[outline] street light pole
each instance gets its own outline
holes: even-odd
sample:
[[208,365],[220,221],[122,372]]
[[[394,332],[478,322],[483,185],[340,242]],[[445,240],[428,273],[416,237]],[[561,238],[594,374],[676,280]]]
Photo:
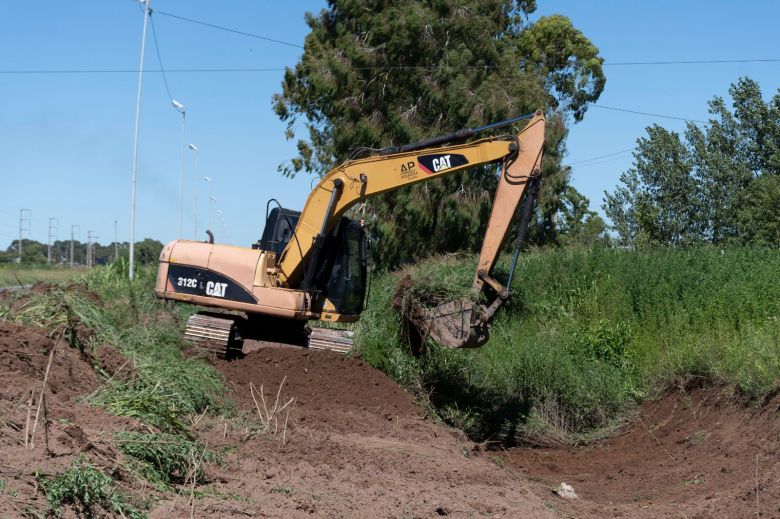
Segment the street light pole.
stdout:
[[207,230],[212,230],[210,229],[211,225],[211,216],[212,204],[211,200],[213,199],[212,194],[212,189],[211,184],[212,180],[209,176],[204,176],[203,178],[208,184],[209,207],[208,226]]
[[199,156],[199,151],[198,147],[193,144],[189,144],[189,149],[195,152],[196,156],[196,169],[195,178],[193,211],[194,229],[193,240],[197,240],[198,226],[198,200],[199,182],[196,180],[200,177],[199,170],[200,172],[199,163],[200,161]]
[[212,217],[213,205],[215,201],[216,203],[216,198],[213,196],[209,196],[210,201],[209,204],[209,221],[208,226],[209,224],[209,230],[212,230],[213,233],[212,224]]
[[178,230],[178,239],[181,239],[182,233],[183,209],[183,195],[184,173],[184,154],[185,146],[186,124],[186,109],[184,105],[175,99],[170,100],[174,108],[181,113],[182,117],[180,152],[180,166],[179,199]]
[[129,277],[132,281],[134,277],[134,258],[135,224],[136,188],[138,147],[138,142],[140,118],[141,100],[145,47],[148,23],[151,12],[149,5],[151,0],[139,0],[144,7],[144,18],[141,49],[136,106],[134,134],[134,144],[132,168],[131,191],[131,216],[129,254]]

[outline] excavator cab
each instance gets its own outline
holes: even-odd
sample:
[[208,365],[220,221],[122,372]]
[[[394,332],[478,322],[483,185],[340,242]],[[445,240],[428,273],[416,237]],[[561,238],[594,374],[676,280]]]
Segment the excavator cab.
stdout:
[[[326,239],[321,262],[317,269],[312,288],[321,296],[315,304],[315,310],[330,312],[344,316],[357,316],[362,312],[366,288],[367,267],[365,231],[359,222],[343,217]],[[279,207],[269,211],[262,237],[254,247],[266,251],[274,252],[277,259],[292,240],[292,247],[298,246],[294,232],[300,218],[301,212]]]

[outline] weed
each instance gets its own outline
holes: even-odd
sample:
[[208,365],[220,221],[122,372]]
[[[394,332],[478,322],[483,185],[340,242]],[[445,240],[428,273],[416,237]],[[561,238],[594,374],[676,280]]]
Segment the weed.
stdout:
[[208,463],[223,463],[223,458],[219,453],[209,450],[203,445],[198,442],[186,439],[178,435],[163,433],[150,433],[120,432],[115,435],[118,449],[132,460],[130,468],[135,472],[150,482],[161,488],[174,484],[183,484],[190,477],[196,485],[202,483],[204,478],[202,463],[194,463],[193,459]]
[[134,518],[142,518],[147,516],[128,502],[127,497],[118,490],[112,478],[86,462],[84,457],[80,455],[66,471],[54,477],[50,478],[36,472],[36,480],[46,495],[49,512],[57,517],[61,517],[63,505],[71,505],[77,513],[86,517],[94,517],[100,509],[123,517]]
[[[284,377],[278,388],[273,405],[265,398],[262,384],[258,391],[251,382],[249,387],[251,396],[255,405],[257,416],[260,422],[260,431],[271,436],[277,436],[280,432],[282,436],[281,440],[283,445],[286,443],[286,435],[290,411],[295,401],[295,397],[281,399],[281,393],[287,377]],[[260,402],[256,399],[259,394]],[[283,422],[282,415],[284,416]]]

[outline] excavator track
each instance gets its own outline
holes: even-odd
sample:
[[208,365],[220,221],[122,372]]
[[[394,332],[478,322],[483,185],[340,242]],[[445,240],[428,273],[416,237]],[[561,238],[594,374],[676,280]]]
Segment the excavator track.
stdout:
[[351,331],[326,328],[312,327],[308,333],[301,327],[299,332],[286,330],[278,327],[274,328],[268,322],[263,326],[250,326],[243,316],[203,312],[192,315],[187,322],[184,337],[205,353],[221,359],[227,359],[238,356],[243,351],[244,339],[248,339],[249,347],[246,353],[257,347],[279,346],[306,347],[318,350],[326,350],[344,354],[351,350],[353,343]]
[[342,330],[316,327],[312,327],[308,342],[309,349],[327,350],[345,354],[351,350],[353,343],[353,332],[348,330]]
[[234,351],[240,351],[240,343],[236,345],[237,335],[237,324],[238,316],[199,313],[193,315],[188,319],[184,334],[184,338],[190,341],[198,348],[204,352],[215,356],[221,359],[229,358]]

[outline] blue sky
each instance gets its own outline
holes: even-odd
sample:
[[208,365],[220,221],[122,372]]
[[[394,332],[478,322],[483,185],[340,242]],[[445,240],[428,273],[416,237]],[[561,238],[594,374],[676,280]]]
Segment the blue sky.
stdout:
[[[31,238],[46,242],[49,216],[59,218],[60,238],[68,238],[71,224],[80,225],[82,241],[90,229],[105,243],[113,240],[113,221],[119,221],[119,240],[128,240],[132,136],[137,76],[131,73],[53,75],[0,75],[0,177],[3,196],[0,205],[0,243],[4,246],[17,236],[19,208],[32,209]],[[271,96],[278,91],[282,72],[255,73],[170,73],[167,78],[173,95],[187,106],[187,140],[201,149],[200,174],[212,177],[216,205],[223,213],[233,243],[246,245],[260,237],[267,198],[274,196],[293,209],[302,207],[313,179],[305,174],[291,180],[277,173],[276,165],[294,155],[294,145],[283,138],[284,126],[271,111]],[[726,1],[587,1],[540,1],[536,16],[563,13],[598,46],[606,62],[780,58],[776,37],[776,23],[780,16],[780,1],[753,1],[749,10]],[[0,26],[0,70],[63,69],[137,69],[143,13],[134,0],[84,0],[80,2],[30,0],[6,4]],[[606,66],[607,86],[598,104],[693,119],[707,119],[706,103],[714,95],[726,95],[729,84],[745,74],[759,81],[767,98],[780,88],[780,63],[647,66]],[[180,116],[171,106],[160,74],[149,73],[144,79],[139,158],[137,236],[168,240],[177,236]],[[158,13],[154,19],[165,68],[277,68],[295,65],[302,50],[187,23]],[[301,45],[307,32],[303,13],[322,9],[323,1],[268,2],[250,1],[152,0],[152,8]],[[567,162],[573,163],[631,148],[647,126],[656,123],[681,131],[685,123],[594,108],[570,131]],[[631,165],[631,155],[627,153],[574,166],[574,185],[600,207],[603,191],[614,187],[621,172]],[[189,151],[186,160],[184,238],[193,236],[194,154]],[[208,217],[206,185],[201,179],[198,211],[201,231]],[[146,69],[158,69],[151,31],[147,43]]]

